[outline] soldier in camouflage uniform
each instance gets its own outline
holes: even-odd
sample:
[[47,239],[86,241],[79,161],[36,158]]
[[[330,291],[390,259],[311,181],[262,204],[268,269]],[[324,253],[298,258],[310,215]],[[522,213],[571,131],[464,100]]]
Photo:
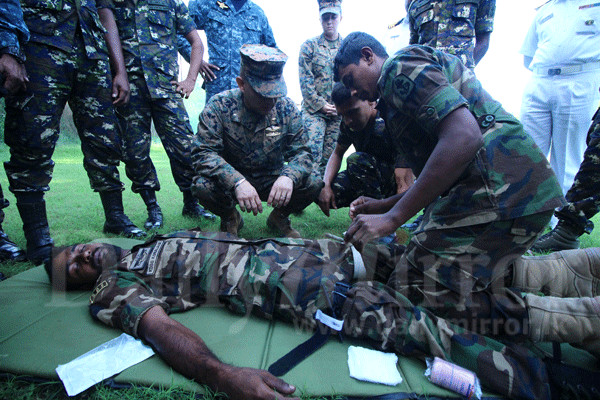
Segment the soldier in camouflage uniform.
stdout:
[[[23,20],[23,15],[20,4],[18,0],[9,0],[4,2],[0,3],[0,98],[8,94],[13,94],[20,90],[25,90],[26,86],[27,74],[23,62],[21,50],[21,43],[26,42],[29,38],[29,32]],[[17,246],[7,235],[2,228],[2,224],[5,216],[3,209],[9,206],[9,202],[3,195],[2,187],[0,185],[0,262],[11,260],[22,260],[25,255],[24,251]]]
[[200,115],[198,129],[198,144],[194,147],[192,154],[196,175],[194,187],[195,194],[209,210],[221,217],[221,230],[236,234],[243,224],[243,220],[236,208],[236,202],[242,210],[258,215],[263,210],[261,200],[274,207],[267,221],[268,226],[286,236],[299,237],[299,233],[291,227],[289,217],[292,212],[300,212],[315,200],[323,182],[312,173],[313,161],[308,149],[300,113],[291,99],[285,96],[287,89],[282,75],[287,56],[278,49],[261,45],[246,44],[240,50],[242,61],[240,76],[236,79],[240,88],[223,92],[212,97]]
[[[182,97],[188,98],[195,87],[195,82],[202,62],[203,46],[186,6],[181,0],[127,0],[123,1],[109,0],[98,0],[101,6],[113,10],[123,50],[131,92],[129,102],[116,108],[123,144],[123,156],[126,174],[132,182],[132,192],[140,194],[148,210],[148,218],[144,226],[147,230],[159,228],[163,225],[163,215],[156,198],[156,191],[160,190],[160,185],[154,165],[150,156],[152,122],[169,158],[173,176],[178,187],[183,194],[183,207],[182,212],[183,216],[216,218],[200,207],[190,189],[194,173],[191,163],[191,151],[194,135]],[[192,46],[190,67],[186,79],[178,83],[179,67],[177,61],[177,34],[184,36]]]
[[[507,345],[469,331],[438,317],[430,310],[416,306],[399,293],[379,282],[370,280],[383,265],[394,265],[402,255],[404,246],[369,243],[361,254],[341,241],[326,239],[269,239],[245,240],[225,233],[182,231],[152,239],[129,252],[106,244],[81,244],[56,250],[52,270],[47,270],[55,287],[95,287],[90,298],[90,313],[97,320],[152,343],[167,363],[185,375],[238,399],[245,398],[246,392],[233,396],[229,390],[236,385],[233,375],[226,382],[214,380],[218,373],[202,375],[194,371],[210,368],[228,368],[217,361],[205,345],[200,355],[195,350],[201,338],[168,318],[166,314],[186,311],[204,304],[224,303],[231,311],[248,317],[251,313],[268,319],[277,318],[309,329],[324,328],[314,320],[315,311],[321,310],[344,321],[342,333],[351,337],[374,340],[381,349],[419,358],[438,356],[474,370],[486,387],[514,399],[549,399],[558,388],[540,353],[513,343]],[[515,265],[514,278],[539,276],[538,269],[553,271],[571,269],[568,279],[558,280],[550,276],[536,282],[531,281],[523,290],[546,291],[550,294],[576,297],[597,294],[587,279],[600,277],[600,249],[561,251],[564,261],[560,265],[548,257],[530,257]],[[240,373],[257,375],[272,380],[266,372],[229,367]],[[168,343],[177,343],[177,350],[168,347]],[[573,290],[573,282],[580,292]]]
[[189,11],[198,29],[205,31],[209,56],[209,63],[205,63],[200,72],[204,80],[203,87],[206,91],[206,103],[214,95],[223,91],[237,88],[236,78],[239,74],[240,59],[239,50],[243,44],[263,44],[270,47],[276,47],[276,42],[267,18],[263,10],[251,0],[190,0],[189,5]]
[[436,48],[447,53],[458,56],[465,65],[472,69],[478,64],[488,50],[490,37],[492,31],[496,5],[496,0],[407,0],[406,5],[410,29],[410,35],[409,44],[421,44]]
[[333,60],[339,48],[342,38],[338,31],[338,26],[342,18],[341,11],[341,0],[318,0],[319,4],[320,21],[323,28],[323,33],[316,37],[309,39],[301,45],[299,57],[299,76],[300,86],[303,98],[302,105],[302,114],[309,145],[315,162],[315,168],[321,177],[323,176],[328,160],[334,149],[340,132],[341,117],[339,116],[331,99],[331,93],[333,86]]
[[579,248],[579,237],[584,233],[591,233],[595,226],[590,219],[600,211],[600,191],[597,187],[600,183],[600,107],[594,116],[587,138],[587,147],[584,153],[583,160],[575,177],[573,184],[565,196],[568,204],[556,211],[555,215],[558,219],[558,223],[552,231],[542,236],[531,248],[537,251],[555,251]]
[[[412,238],[404,254],[390,272],[387,284],[416,304],[431,310],[450,321],[478,332],[512,340],[559,341],[565,339],[597,355],[598,335],[590,327],[600,321],[598,297],[582,299],[562,298],[563,292],[544,297],[529,294],[522,297],[520,291],[532,282],[511,275],[548,222],[555,207],[564,205],[559,185],[546,159],[523,129],[522,125],[485,92],[471,71],[455,57],[425,46],[409,46],[390,59],[381,44],[370,35],[356,31],[345,39],[336,58],[336,77],[360,98],[372,101],[379,100],[378,106],[396,145],[417,175],[416,183],[404,193],[384,200],[360,198],[349,207],[353,221],[344,238],[361,249],[370,240],[390,234],[422,208],[426,207],[423,221]],[[551,275],[544,270],[538,271],[541,282]],[[568,314],[576,315],[571,324]]]
[[[6,98],[5,142],[10,147],[11,157],[5,164],[10,189],[15,195],[27,242],[28,258],[36,263],[49,260],[52,243],[47,219],[44,194],[49,188],[53,167],[52,155],[59,136],[60,120],[67,101],[73,113],[73,119],[79,135],[84,156],[84,164],[93,190],[100,194],[106,217],[104,232],[136,237],[144,236],[145,232],[136,227],[123,212],[122,195],[123,186],[117,169],[121,156],[121,147],[113,105],[125,102],[130,94],[119,41],[104,29],[103,24],[114,24],[113,14],[108,10],[98,11],[94,0],[66,0],[58,2],[41,2],[34,0],[21,0],[24,18],[31,35],[29,41],[22,49],[29,78],[26,90]],[[109,50],[116,69],[114,80],[110,77]]]
[[[334,85],[332,93],[332,99],[340,116],[343,120],[336,146],[327,164],[323,180],[324,186],[320,193],[318,203],[322,211],[329,217],[329,208],[348,207],[352,201],[361,196],[365,196],[380,199],[404,192],[412,183],[414,177],[410,168],[405,168],[404,164],[394,151],[391,141],[385,127],[385,122],[379,117],[374,103],[364,101],[350,95],[350,91],[339,82]],[[354,146],[355,152],[346,159],[346,171],[339,172],[343,157],[350,146]]]

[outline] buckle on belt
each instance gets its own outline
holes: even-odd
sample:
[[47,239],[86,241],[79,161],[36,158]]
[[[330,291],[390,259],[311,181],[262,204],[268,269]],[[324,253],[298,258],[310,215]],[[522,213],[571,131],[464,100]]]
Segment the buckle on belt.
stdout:
[[560,75],[561,73],[561,68],[550,68],[552,69],[548,69],[548,74],[549,76],[553,76]]

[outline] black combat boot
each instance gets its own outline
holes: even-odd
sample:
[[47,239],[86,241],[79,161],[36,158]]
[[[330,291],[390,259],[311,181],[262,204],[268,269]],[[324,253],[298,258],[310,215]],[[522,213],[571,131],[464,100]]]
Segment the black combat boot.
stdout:
[[25,252],[20,248],[11,240],[3,230],[0,224],[0,263],[11,260],[18,261],[23,261],[25,258]]
[[139,192],[147,208],[148,218],[144,225],[145,230],[158,229],[163,226],[163,216],[162,211],[160,207],[157,202],[156,193],[154,190],[143,190]]
[[573,249],[578,249],[580,246],[579,238],[585,231],[576,227],[572,224],[564,220],[559,220],[559,221],[554,229],[548,233],[541,236],[532,246],[532,250],[540,252],[545,251],[557,251]]
[[53,240],[50,235],[45,202],[41,193],[37,194],[23,196],[17,195],[17,208],[23,222],[23,228],[25,237],[27,241],[27,259],[36,265],[44,264],[50,261],[52,254]]
[[211,220],[215,220],[216,216],[209,212],[199,205],[198,201],[193,195],[190,190],[184,190],[183,193],[183,201],[184,203],[182,211],[182,215],[187,217],[198,218],[203,218]]
[[105,233],[110,233],[124,236],[130,238],[138,238],[145,237],[147,233],[135,226],[124,212],[122,200],[122,191],[101,191],[100,195],[104,210],[106,220],[103,231]]

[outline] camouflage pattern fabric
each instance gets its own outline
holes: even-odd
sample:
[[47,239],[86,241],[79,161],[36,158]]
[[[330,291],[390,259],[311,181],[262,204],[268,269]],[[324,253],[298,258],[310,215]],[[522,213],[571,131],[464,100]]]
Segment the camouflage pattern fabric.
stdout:
[[[90,298],[90,314],[106,324],[118,328],[136,337],[140,319],[146,310],[158,304],[169,313],[186,311],[202,304],[224,303],[231,311],[247,316],[252,312],[269,319],[276,318],[291,322],[299,329],[312,330],[318,326],[313,317],[317,309],[328,311],[331,306],[331,294],[337,282],[350,282],[354,261],[350,248],[335,240],[277,239],[245,240],[220,232],[213,233],[188,231],[155,238],[133,249],[116,267],[103,271]],[[536,354],[516,344],[506,345],[449,323],[423,308],[417,307],[399,293],[379,282],[356,282],[347,292],[341,308],[344,335],[368,340],[380,349],[423,359],[427,356],[438,356],[475,371],[485,386],[502,394],[517,399],[550,399],[546,367]],[[391,253],[381,252],[381,256],[386,257]]]
[[0,3],[0,55],[8,48],[14,48],[16,52],[20,53],[21,42],[26,42],[29,38],[29,31],[23,20],[23,13],[20,5],[19,0],[6,0]]
[[[0,3],[0,57],[3,53],[3,50],[14,49],[9,53],[15,55],[14,53],[21,54],[21,49],[20,42],[26,42],[29,38],[29,32],[27,27],[23,20],[23,15],[19,0],[8,0]],[[2,187],[0,184],[0,230],[1,225],[4,221],[5,214],[3,209],[9,206],[9,202],[4,198]],[[0,98],[2,96],[0,91]]]
[[123,1],[107,0],[99,0],[100,4],[113,10],[121,41],[130,85],[131,95],[129,103],[116,109],[123,143],[123,159],[127,176],[132,182],[132,191],[137,193],[143,190],[160,190],[160,185],[155,168],[150,156],[152,122],[169,158],[173,176],[180,191],[189,190],[194,174],[191,164],[191,147],[194,135],[182,98],[175,90],[172,81],[178,81],[177,34],[184,36],[196,28],[182,0],[127,0]]
[[177,54],[177,34],[184,36],[196,28],[184,3],[180,0],[98,0],[99,7],[107,7],[112,9],[116,21],[123,50],[128,75],[145,79],[152,99],[158,98],[175,100],[173,85],[169,82],[178,80],[179,70]]
[[160,190],[160,183],[153,163],[150,157],[151,141],[151,125],[153,121],[156,131],[170,160],[171,171],[178,188],[182,191],[190,189],[194,176],[191,158],[191,149],[195,138],[186,109],[181,97],[172,89],[164,92],[169,94],[168,98],[152,98],[148,88],[147,81],[142,77],[130,76],[130,85],[131,95],[130,100],[126,105],[117,107],[116,113],[118,118],[123,144],[123,159],[127,176],[132,182],[132,191],[138,193],[143,190]]
[[330,118],[318,112],[327,103],[332,104],[331,95],[333,84],[333,61],[339,49],[342,39],[340,35],[336,41],[327,41],[322,33],[321,35],[307,40],[301,45],[299,57],[299,81],[303,98],[302,109],[304,123],[308,136],[308,141],[313,157],[322,176],[329,157],[333,151],[338,137],[341,120],[340,116]]
[[591,233],[594,228],[594,224],[590,219],[600,211],[600,190],[597,189],[600,182],[600,107],[594,116],[586,141],[587,147],[583,156],[583,160],[577,173],[573,184],[566,194],[567,205],[561,208],[555,213],[558,218],[566,220],[583,231]]
[[415,45],[406,47],[384,63],[379,84],[381,117],[385,120],[395,146],[417,177],[423,168],[437,142],[435,131],[441,120],[454,110],[466,106],[479,124],[483,134],[484,145],[462,175],[448,191],[426,209],[423,229],[444,229],[475,225],[500,220],[508,220],[553,209],[565,204],[558,182],[546,159],[517,119],[503,109],[500,103],[495,100],[484,90],[474,74],[457,58],[426,46]]
[[[286,97],[279,98],[274,107],[268,115],[264,116],[250,112],[244,105],[241,89],[234,89],[216,95],[207,104],[201,114],[198,129],[198,139],[192,150],[192,157],[196,176],[192,189],[197,197],[207,200],[206,207],[210,209],[209,203],[213,196],[223,200],[234,195],[235,184],[244,178],[252,182],[258,182],[263,178],[268,180],[272,177],[287,176],[294,182],[294,191],[307,184],[312,172],[313,161],[308,149],[300,113],[293,101]],[[317,190],[323,185],[316,182]],[[214,185],[218,185],[218,190],[214,193]]]
[[422,222],[412,238],[406,252],[396,265],[388,283],[416,304],[435,309],[436,314],[459,320],[477,332],[501,336],[520,337],[526,334],[526,310],[520,294],[509,288],[511,264],[532,245],[548,223],[554,208],[564,203],[560,188],[547,160],[524,131],[521,124],[485,92],[473,73],[457,58],[426,46],[409,46],[385,62],[379,82],[380,107],[395,144],[418,177],[438,141],[435,132],[440,121],[457,108],[466,106],[478,122],[482,131],[484,144],[473,160],[453,186],[425,209]]
[[473,53],[475,46],[475,37],[480,34],[492,31],[496,5],[496,0],[412,0],[407,14],[409,19],[410,33],[409,43],[426,45],[459,57],[464,64],[471,69],[475,67]]
[[264,11],[257,5],[249,0],[237,11],[231,0],[191,0],[188,5],[190,13],[199,30],[205,30],[209,57],[209,62],[219,67],[220,71],[215,71],[217,78],[211,82],[204,81],[207,102],[214,95],[225,90],[237,88],[236,78],[239,74],[241,60],[239,50],[242,45],[247,43],[262,44],[272,47],[277,47],[276,42]]
[[111,96],[112,81],[104,33],[93,1],[83,0],[79,1],[44,2],[44,8],[39,7],[40,3],[32,0],[22,0],[24,19],[31,33],[30,41],[22,47],[26,57],[25,65],[29,75],[28,92],[6,98],[5,142],[11,149],[11,160],[4,163],[11,192],[25,192],[48,191],[54,164],[51,158],[59,135],[60,118],[67,102],[73,112],[73,119],[79,135],[84,156],[84,165],[94,191],[106,191],[123,190],[117,167],[121,156],[121,148]]
[[287,95],[287,87],[283,75],[283,70],[288,57],[284,52],[277,48],[259,44],[244,44],[240,49],[242,71],[245,79],[257,93],[264,97],[271,98],[277,98]]

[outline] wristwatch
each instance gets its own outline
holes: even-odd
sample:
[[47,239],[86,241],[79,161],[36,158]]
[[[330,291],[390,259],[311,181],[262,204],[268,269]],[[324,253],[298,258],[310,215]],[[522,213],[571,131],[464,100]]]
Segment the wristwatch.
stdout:
[[23,64],[25,60],[25,56],[21,52],[18,46],[8,46],[0,49],[0,56],[4,54],[8,54],[14,56],[19,63]]

